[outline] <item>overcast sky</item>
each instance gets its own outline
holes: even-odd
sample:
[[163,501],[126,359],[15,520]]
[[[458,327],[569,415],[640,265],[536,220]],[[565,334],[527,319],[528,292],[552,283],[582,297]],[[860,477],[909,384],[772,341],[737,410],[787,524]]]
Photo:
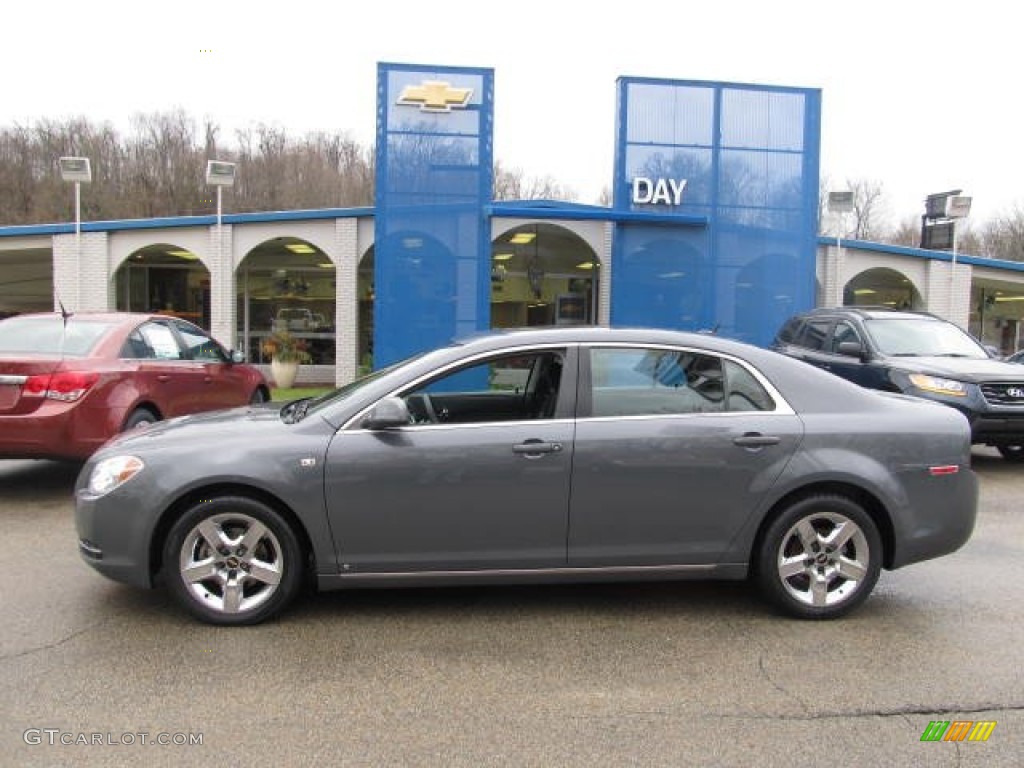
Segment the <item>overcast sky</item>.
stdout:
[[376,66],[379,61],[494,68],[495,72],[495,155],[506,167],[521,168],[528,176],[550,176],[591,203],[611,181],[614,147],[615,82],[619,76],[707,80],[822,88],[822,173],[838,189],[846,178],[881,181],[893,222],[922,214],[925,195],[961,187],[972,198],[974,224],[1024,204],[1018,176],[1021,169],[1021,45],[1024,5],[1014,0],[922,1],[726,0],[717,3],[661,2],[595,3],[522,0],[516,2],[371,0],[353,2],[192,0],[158,3],[53,0],[47,3],[12,2],[4,5],[4,42],[0,49],[0,125],[81,115],[129,131],[132,114],[181,107],[198,120],[209,116],[229,138],[236,128],[265,121],[297,135],[316,130],[344,132],[368,146],[374,139]]

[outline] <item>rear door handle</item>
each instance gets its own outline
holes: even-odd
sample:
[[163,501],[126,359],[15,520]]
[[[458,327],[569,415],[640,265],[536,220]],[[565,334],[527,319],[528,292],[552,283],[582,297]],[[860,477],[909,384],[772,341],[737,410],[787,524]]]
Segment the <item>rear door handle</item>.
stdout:
[[162,383],[164,383],[171,380],[169,379],[171,379],[170,375],[165,374],[161,374],[157,376],[157,380]]
[[782,440],[777,436],[764,435],[757,433],[748,433],[733,439],[733,443],[739,447],[756,449],[761,447],[778,445]]

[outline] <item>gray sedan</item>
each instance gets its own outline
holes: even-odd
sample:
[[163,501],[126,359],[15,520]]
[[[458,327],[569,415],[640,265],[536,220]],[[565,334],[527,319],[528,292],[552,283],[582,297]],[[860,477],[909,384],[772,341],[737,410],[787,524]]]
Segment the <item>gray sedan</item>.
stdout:
[[792,616],[814,619],[840,617],[868,597],[883,568],[892,569],[952,552],[968,541],[975,521],[978,488],[970,464],[970,429],[961,413],[930,402],[865,389],[778,353],[712,336],[659,330],[578,328],[488,334],[407,360],[316,399],[261,405],[175,419],[115,438],[85,463],[76,485],[76,523],[85,562],[110,578],[146,588],[162,583],[186,610],[212,624],[254,624],[280,612],[301,590],[378,586],[752,577],[772,604]]

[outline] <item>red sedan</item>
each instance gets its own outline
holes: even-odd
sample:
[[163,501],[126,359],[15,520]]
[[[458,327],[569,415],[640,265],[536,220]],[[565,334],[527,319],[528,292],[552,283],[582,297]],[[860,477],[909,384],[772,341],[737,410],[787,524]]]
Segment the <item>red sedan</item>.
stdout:
[[0,458],[85,459],[113,435],[138,426],[181,415],[262,402],[269,399],[269,386],[257,368],[240,363],[241,355],[227,351],[207,333],[191,323],[175,317],[128,313],[79,313],[64,317],[57,312],[16,316],[0,321]]

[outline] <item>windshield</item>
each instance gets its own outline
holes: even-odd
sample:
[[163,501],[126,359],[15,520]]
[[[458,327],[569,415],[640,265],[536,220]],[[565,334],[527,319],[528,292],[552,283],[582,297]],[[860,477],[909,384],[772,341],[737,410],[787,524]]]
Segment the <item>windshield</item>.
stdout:
[[69,319],[66,326],[60,315],[51,316],[13,317],[0,321],[0,354],[25,354],[79,357],[87,355],[99,339],[112,326],[109,322]]
[[941,356],[986,359],[988,354],[972,337],[953,324],[942,321],[914,318],[878,318],[865,320],[865,327],[877,347],[883,354],[895,356]]
[[329,392],[311,399],[305,399],[287,404],[282,412],[286,416],[290,416],[291,420],[298,421],[307,415],[327,405],[332,404],[344,399],[360,389],[398,368],[422,356],[421,352],[384,368],[380,369]]

